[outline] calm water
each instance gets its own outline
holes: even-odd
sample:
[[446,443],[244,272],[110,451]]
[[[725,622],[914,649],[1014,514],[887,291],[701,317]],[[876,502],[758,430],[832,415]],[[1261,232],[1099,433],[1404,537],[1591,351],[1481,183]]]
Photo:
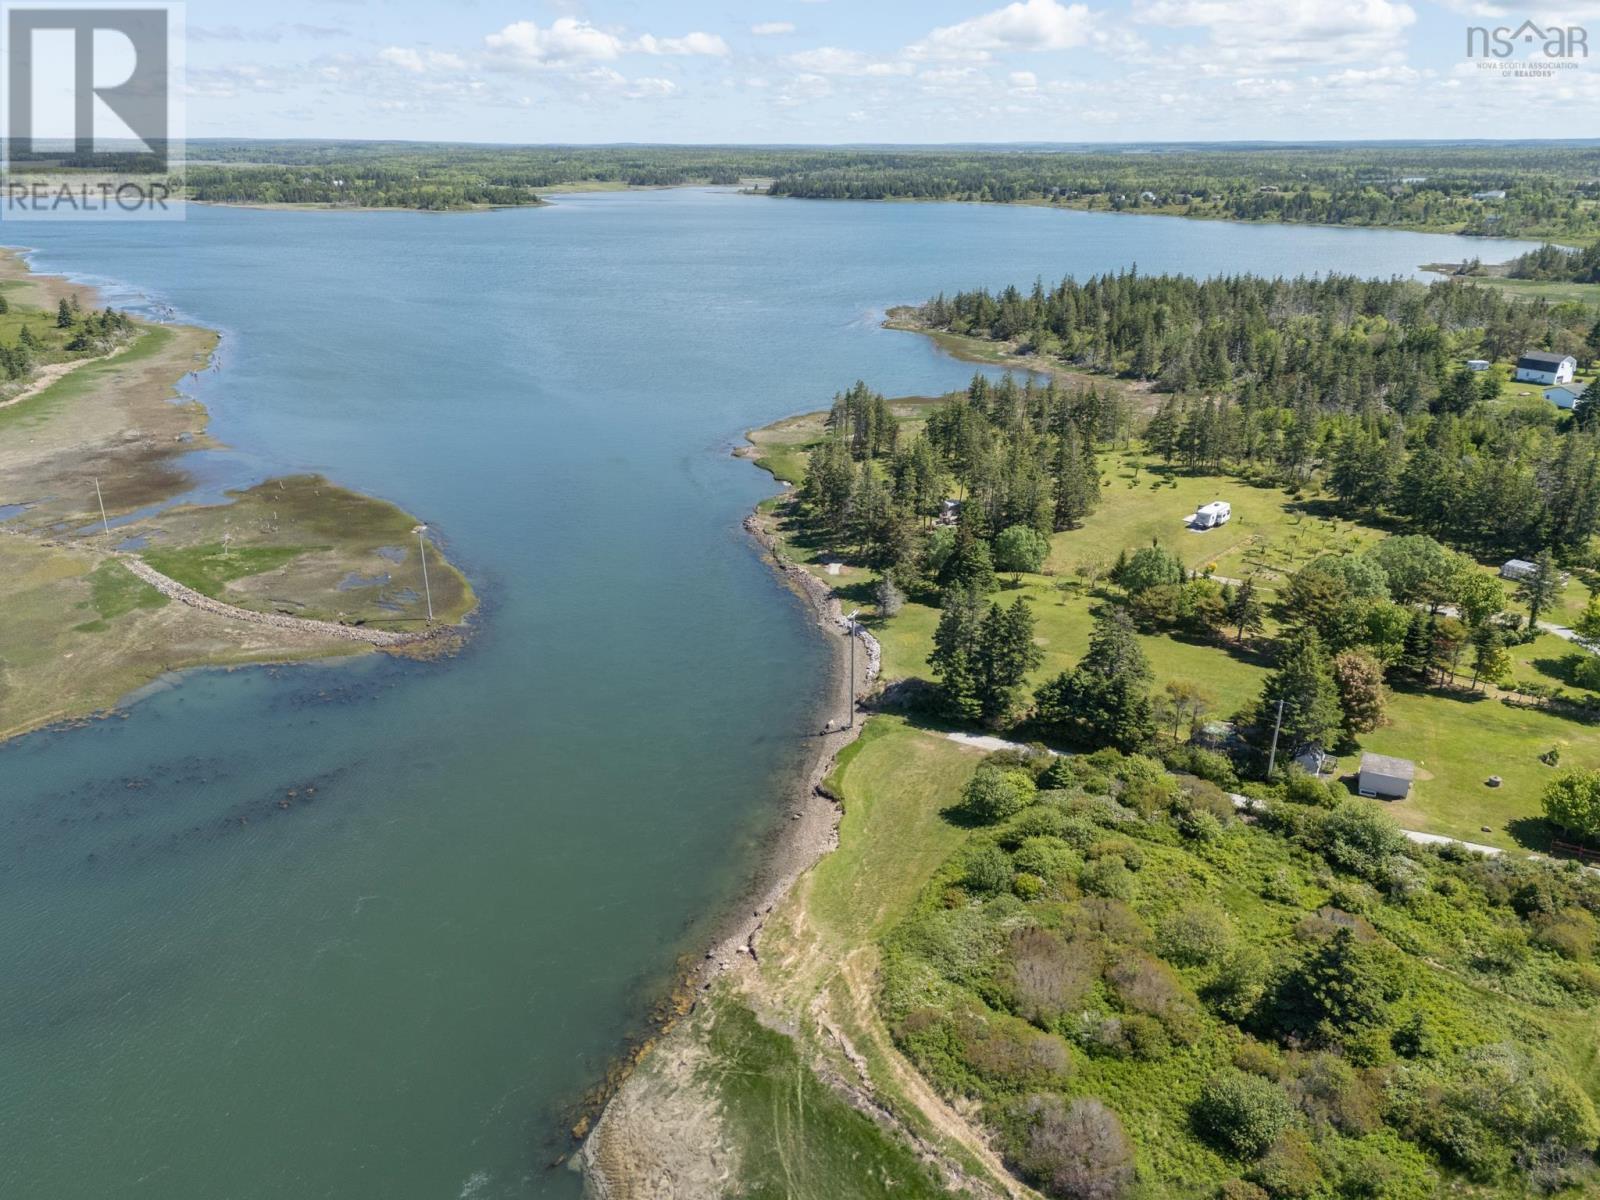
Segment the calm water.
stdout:
[[1480,254],[1483,244],[1423,235],[1241,226],[999,208],[768,201],[709,191],[577,196],[545,210],[450,216],[192,210],[185,225],[30,227],[37,266],[105,281],[118,304],[163,304],[226,331],[220,369],[192,382],[232,451],[206,462],[206,483],[311,469],[399,502],[439,529],[487,598],[483,632],[461,659],[439,667],[388,662],[199,674],[155,688],[122,719],[0,747],[0,1196],[31,1200],[440,1200],[577,1195],[575,1176],[548,1170],[553,1114],[594,1078],[713,913],[744,885],[781,808],[779,782],[816,717],[825,648],[798,605],[771,580],[738,528],[763,478],[726,455],[742,429],[819,403],[860,376],[892,394],[951,388],[970,374],[915,337],[877,329],[880,307],[958,288],[1109,269],[1410,274],[1418,263]]

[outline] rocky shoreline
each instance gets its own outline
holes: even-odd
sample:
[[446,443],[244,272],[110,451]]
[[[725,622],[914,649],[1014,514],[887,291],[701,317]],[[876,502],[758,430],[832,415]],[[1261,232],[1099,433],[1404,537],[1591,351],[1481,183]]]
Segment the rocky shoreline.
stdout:
[[[655,1132],[651,1098],[634,1094],[643,1090],[636,1070],[650,1053],[666,1051],[665,1044],[682,1018],[693,1016],[699,998],[721,977],[755,969],[760,956],[760,936],[769,915],[797,881],[818,860],[837,847],[841,806],[823,785],[841,751],[855,740],[863,726],[862,699],[881,673],[881,647],[869,632],[855,625],[866,653],[857,656],[854,688],[856,719],[854,725],[817,731],[807,768],[797,776],[791,796],[789,819],[764,864],[761,881],[735,919],[686,976],[678,1001],[659,1022],[657,1039],[643,1043],[607,1084],[608,1093],[591,1130],[585,1121],[573,1131],[584,1139],[575,1161],[584,1176],[586,1195],[594,1200],[626,1200],[635,1196],[664,1194],[656,1182],[663,1171],[650,1163],[651,1149],[640,1144],[639,1130]],[[759,509],[747,517],[742,525],[766,553],[767,561],[782,580],[811,604],[820,627],[832,634],[851,636],[843,609],[827,584],[784,556]],[[847,644],[830,638],[834,654],[830,674],[836,682],[850,669]]]
[[438,625],[419,632],[381,630],[362,626],[341,624],[241,608],[211,598],[157,571],[142,560],[130,555],[119,555],[118,560],[133,574],[170,599],[202,611],[232,619],[294,632],[391,648],[415,644],[461,632],[457,626]]

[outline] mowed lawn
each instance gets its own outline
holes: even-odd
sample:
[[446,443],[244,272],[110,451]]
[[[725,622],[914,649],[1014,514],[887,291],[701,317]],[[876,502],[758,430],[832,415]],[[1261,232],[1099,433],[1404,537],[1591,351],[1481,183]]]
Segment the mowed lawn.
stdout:
[[[1030,687],[1074,666],[1087,647],[1094,608],[1108,593],[1103,582],[1091,587],[1079,569],[1103,575],[1121,553],[1157,542],[1174,551],[1188,567],[1235,580],[1253,576],[1269,595],[1281,581],[1320,555],[1360,552],[1387,536],[1383,531],[1329,515],[1327,502],[1224,476],[1184,475],[1138,453],[1104,454],[1102,502],[1080,529],[1055,534],[1042,574],[1004,575],[993,599],[1008,605],[1019,594],[1031,604],[1045,661],[1030,679]],[[1389,722],[1340,759],[1342,768],[1353,772],[1362,749],[1417,761],[1420,775],[1412,797],[1392,809],[1406,827],[1506,847],[1547,847],[1550,833],[1540,819],[1540,794],[1553,771],[1538,756],[1559,747],[1561,766],[1600,767],[1600,730],[1573,718],[1458,693],[1396,691],[1391,699]],[[1251,650],[1160,635],[1142,635],[1157,687],[1179,680],[1198,685],[1209,695],[1212,713],[1225,719],[1255,704],[1271,664]],[[925,677],[939,611],[926,603],[909,603],[890,621],[873,617],[873,571],[846,563],[824,566],[815,551],[793,542],[786,549],[837,589],[848,607],[858,607],[882,645],[885,680]],[[1566,686],[1560,664],[1578,649],[1552,634],[1512,649],[1517,680]],[[1182,519],[1215,498],[1229,501],[1234,511],[1229,525],[1203,533],[1190,532]],[[1570,624],[1588,601],[1589,589],[1573,579],[1544,618]],[[1525,612],[1513,584],[1506,584],[1510,609]],[[1486,785],[1491,775],[1502,778],[1498,789]],[[1499,564],[1485,561],[1483,570],[1494,573]]]

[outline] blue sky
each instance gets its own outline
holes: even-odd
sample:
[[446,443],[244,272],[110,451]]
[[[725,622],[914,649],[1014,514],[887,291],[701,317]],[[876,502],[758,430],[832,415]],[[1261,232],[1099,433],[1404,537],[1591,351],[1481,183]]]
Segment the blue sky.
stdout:
[[[1521,4],[1498,0],[1020,0],[1006,5],[983,0],[799,0],[643,2],[639,0],[473,0],[448,5],[412,0],[281,0],[273,4],[188,0],[188,136],[371,137],[516,142],[834,142],[1079,141],[1600,136],[1600,0]],[[1510,76],[1466,58],[1468,25],[1520,25],[1525,18],[1589,28],[1594,56],[1542,79]]]

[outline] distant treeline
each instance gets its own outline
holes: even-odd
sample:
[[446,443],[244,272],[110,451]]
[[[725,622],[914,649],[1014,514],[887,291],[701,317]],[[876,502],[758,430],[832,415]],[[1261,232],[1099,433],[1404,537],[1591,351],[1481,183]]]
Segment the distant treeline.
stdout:
[[1146,441],[1165,460],[1202,472],[1249,470],[1293,487],[1320,477],[1353,516],[1389,513],[1452,543],[1483,551],[1579,553],[1600,527],[1600,395],[1587,394],[1566,423],[1550,405],[1508,406],[1499,400],[1500,382],[1494,372],[1474,373],[1463,362],[1468,357],[1511,358],[1524,349],[1551,348],[1589,362],[1600,358],[1600,320],[1583,307],[1509,298],[1483,287],[1335,277],[1291,280],[1243,276],[1206,280],[1125,273],[1020,290],[942,295],[914,311],[922,327],[997,340],[1078,366],[1153,382],[1170,394],[1150,421]]
[[389,142],[201,142],[191,143],[188,185],[194,199],[243,203],[333,203],[387,207],[443,208],[537,203],[537,190],[578,183],[660,186],[767,179],[773,195],[825,199],[925,199],[1054,203],[1078,208],[1174,212],[1198,217],[1455,230],[1484,235],[1537,236],[1582,240],[1600,237],[1600,147],[1571,144],[1331,146],[1295,148],[1148,148],[1028,151],[981,149],[685,147],[505,147]]
[[886,199],[907,198],[1003,202],[1040,201],[1121,211],[1163,211],[1228,219],[1457,230],[1487,236],[1541,235],[1592,238],[1600,232],[1600,147],[1505,145],[1278,148],[1062,153],[895,151],[853,155],[850,161],[781,174],[771,186],[775,194],[816,198]]
[[1571,250],[1548,244],[1511,261],[1507,273],[1513,278],[1548,281],[1564,281],[1582,283],[1600,283],[1600,244],[1579,250]]

